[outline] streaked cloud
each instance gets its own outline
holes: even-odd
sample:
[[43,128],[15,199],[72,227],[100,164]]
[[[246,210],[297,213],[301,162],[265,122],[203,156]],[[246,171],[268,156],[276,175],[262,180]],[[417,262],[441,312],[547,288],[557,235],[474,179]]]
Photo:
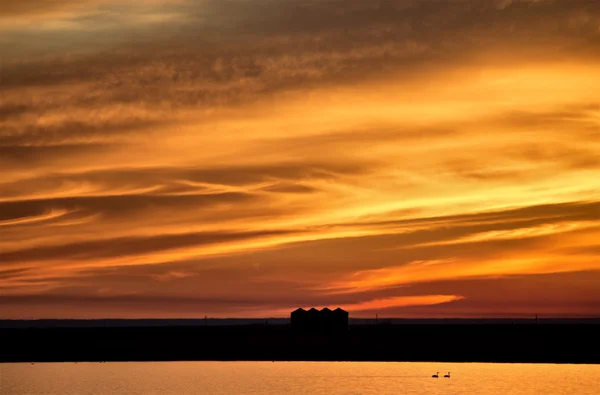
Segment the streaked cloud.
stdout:
[[[582,296],[575,293],[584,273],[597,276],[600,225],[600,4],[584,0],[440,1],[158,0],[143,2],[97,0],[29,2],[27,6],[0,1],[0,170],[0,287],[6,317],[19,317],[23,305],[37,317],[58,315],[58,306],[71,305],[74,316],[276,315],[298,306],[338,304],[365,316],[377,311],[398,315],[468,316],[524,314],[530,307],[555,315],[600,313],[591,306],[600,295]],[[502,298],[493,287],[531,286],[533,297]],[[536,281],[541,277],[572,291],[543,291]]]

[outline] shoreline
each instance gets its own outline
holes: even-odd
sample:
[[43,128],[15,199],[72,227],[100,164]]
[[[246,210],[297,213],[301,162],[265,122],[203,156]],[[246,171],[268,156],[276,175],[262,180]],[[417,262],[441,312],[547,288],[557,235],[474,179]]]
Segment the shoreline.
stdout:
[[429,364],[438,363],[461,364],[490,364],[513,365],[570,365],[593,366],[600,365],[600,362],[596,363],[586,362],[506,362],[484,361],[436,361],[438,360],[426,361],[384,360],[272,360],[211,360],[193,359],[191,360],[120,360],[98,361],[93,360],[63,361],[0,361],[0,365],[5,364],[23,364],[27,365],[32,364],[90,364],[113,363],[170,363],[193,362],[228,363],[252,363],[256,362],[273,363],[422,363]]

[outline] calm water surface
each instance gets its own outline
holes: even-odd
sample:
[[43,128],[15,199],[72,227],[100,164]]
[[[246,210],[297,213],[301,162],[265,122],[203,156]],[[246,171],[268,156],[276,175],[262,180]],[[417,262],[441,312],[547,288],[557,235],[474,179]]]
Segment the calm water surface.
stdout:
[[[0,395],[51,394],[55,395],[112,394],[136,395],[167,394],[181,395],[194,394],[283,394],[287,395],[306,394],[472,394],[551,395],[555,394],[584,395],[600,395],[600,365],[560,365],[409,363],[335,362],[149,362],[145,363],[64,363],[0,364]],[[451,379],[434,379],[430,376],[438,371],[442,375],[451,370]]]

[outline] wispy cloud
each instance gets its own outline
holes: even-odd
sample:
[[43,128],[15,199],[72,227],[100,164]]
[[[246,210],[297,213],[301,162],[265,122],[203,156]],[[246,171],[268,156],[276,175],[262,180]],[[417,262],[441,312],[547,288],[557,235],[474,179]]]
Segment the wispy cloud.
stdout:
[[[194,302],[212,314],[269,315],[300,305],[339,304],[364,315],[377,308],[395,315],[518,313],[548,297],[546,310],[565,315],[569,309],[589,313],[589,300],[570,293],[566,305],[537,288],[534,299],[499,300],[479,284],[534,284],[543,275],[568,288],[582,279],[576,273],[598,271],[600,179],[600,3],[582,0],[522,1],[342,1],[156,0],[143,2],[98,0],[1,2],[0,13],[0,50],[3,54],[0,87],[0,291],[6,297],[6,316],[17,317],[24,303],[38,316],[58,315],[56,306],[89,297],[92,316],[174,313],[195,316]],[[111,290],[99,300],[97,290]]]

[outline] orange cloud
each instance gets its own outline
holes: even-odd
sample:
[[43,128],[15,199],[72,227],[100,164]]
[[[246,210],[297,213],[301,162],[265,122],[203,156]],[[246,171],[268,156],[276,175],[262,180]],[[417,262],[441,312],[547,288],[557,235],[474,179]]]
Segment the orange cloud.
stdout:
[[344,309],[355,312],[370,311],[376,311],[380,309],[414,306],[427,306],[441,304],[459,300],[463,297],[452,295],[425,295],[423,296],[406,296],[373,300],[346,305],[342,306]]
[[[586,1],[466,1],[458,5],[358,0],[305,4],[298,1],[252,2],[227,0],[127,2],[91,1],[50,3],[46,9],[11,5],[1,10],[0,47],[4,57],[0,94],[0,292],[37,304],[45,297],[65,301],[109,288],[116,295],[136,295],[168,301],[185,300],[187,314],[194,314],[192,301],[201,299],[213,314],[249,311],[256,316],[302,304],[304,295],[315,306],[329,301],[356,309],[385,307],[398,314],[412,302],[422,309],[441,295],[463,295],[459,289],[404,295],[404,288],[423,284],[561,273],[568,282],[568,274],[599,270],[597,221],[600,217],[600,82],[598,40],[599,7]],[[494,305],[482,289],[480,299],[472,294],[456,303],[481,311],[478,300]],[[430,305],[441,310],[456,306],[442,301]],[[131,301],[139,309],[147,299]],[[566,310],[555,301],[557,312]]]

